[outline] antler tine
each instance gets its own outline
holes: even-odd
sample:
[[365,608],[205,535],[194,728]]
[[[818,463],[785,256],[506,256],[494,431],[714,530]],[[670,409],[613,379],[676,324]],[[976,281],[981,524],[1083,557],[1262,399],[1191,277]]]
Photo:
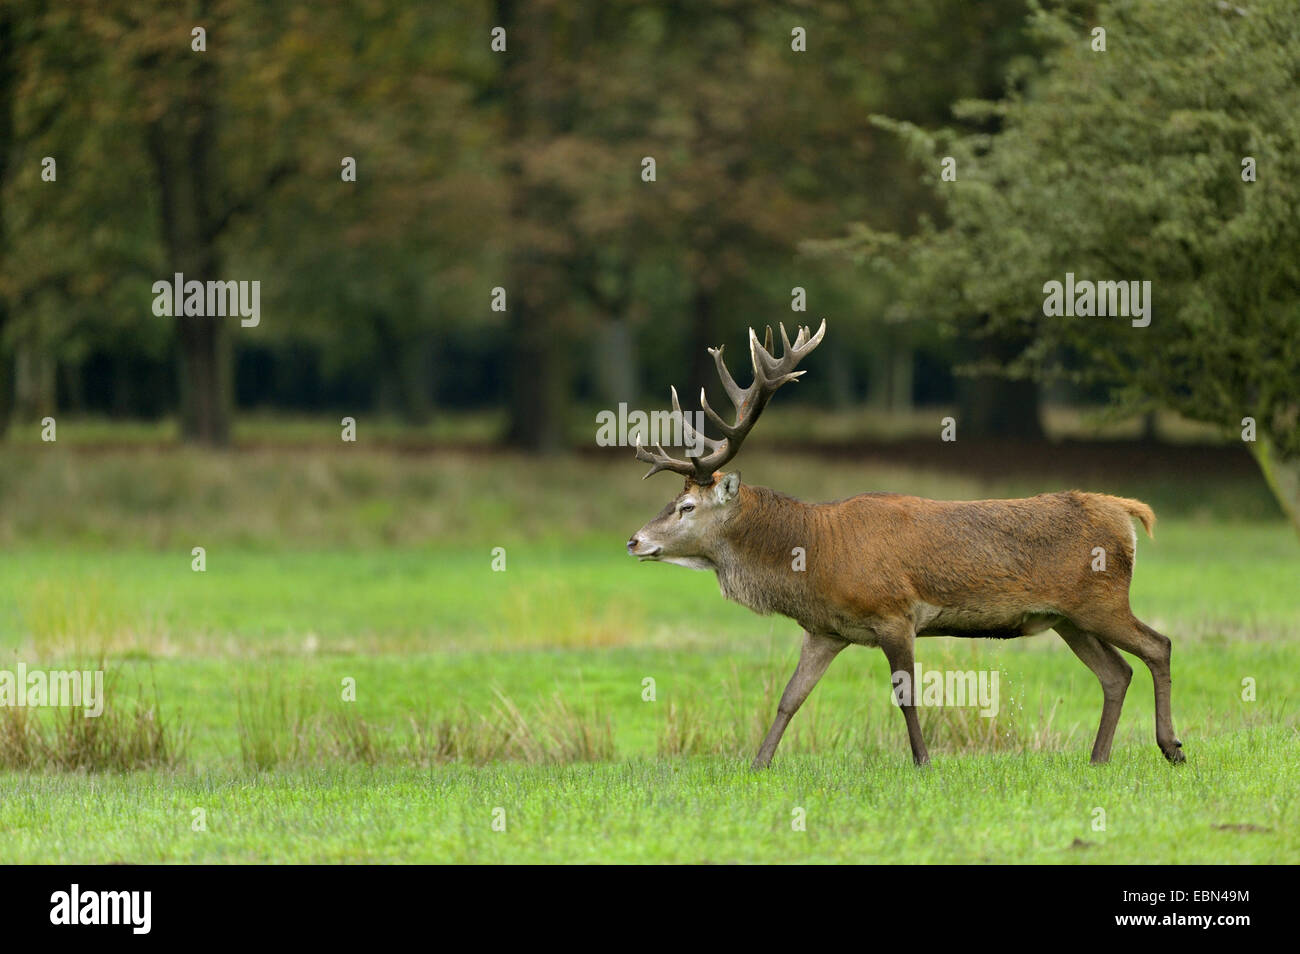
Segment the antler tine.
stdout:
[[759,344],[756,333],[750,327],[749,334],[751,360],[755,377],[755,382],[746,392],[752,391],[757,384],[767,378],[767,374],[777,363],[768,350]]
[[[695,444],[697,439],[708,447],[709,451],[716,451],[723,445],[723,441],[713,439],[694,428],[680,406],[675,386],[670,386],[672,403],[674,411],[682,423],[683,437],[686,446]],[[688,460],[696,459],[687,454]]]
[[807,326],[796,326],[797,335],[795,341],[792,345],[782,323],[781,329],[784,347],[784,353],[783,358],[792,354],[802,354],[811,336],[811,329]]
[[783,344],[783,355],[788,356],[803,344],[804,340],[804,328],[797,327],[796,343],[792,345],[782,321],[779,325]]
[[812,335],[806,339],[806,343],[800,351],[800,356],[808,353],[819,345],[824,336],[826,328],[826,323],[824,318],[816,334],[811,334],[810,326],[805,326],[803,330],[805,335]]
[[[711,406],[707,399],[705,388],[701,387],[700,398],[701,405],[706,414],[719,430],[721,430],[726,438],[734,437],[735,431],[734,426],[721,417]],[[743,402],[743,391],[738,399],[732,399],[738,408]]]
[[658,454],[653,454],[642,446],[638,435],[635,447],[635,455],[637,459],[654,466],[643,476],[643,480],[663,470],[669,470],[687,476],[694,476],[696,472],[694,467],[689,462],[676,460],[666,453],[660,444],[656,443],[655,448]]
[[744,390],[737,385],[725,364],[723,355],[725,345],[717,348],[708,348],[709,353],[714,359],[722,385],[730,400],[738,406],[744,398]]

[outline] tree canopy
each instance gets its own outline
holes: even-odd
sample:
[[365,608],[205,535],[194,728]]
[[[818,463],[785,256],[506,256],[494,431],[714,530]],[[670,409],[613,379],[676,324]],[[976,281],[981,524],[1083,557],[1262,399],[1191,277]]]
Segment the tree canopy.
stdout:
[[[1042,70],[1019,78],[1003,100],[963,102],[956,114],[988,123],[993,132],[927,131],[912,123],[877,118],[906,141],[942,203],[942,223],[924,219],[911,237],[860,226],[838,246],[895,274],[911,316],[963,323],[978,315],[974,334],[1016,333],[1025,343],[1006,368],[1011,374],[1062,375],[1109,384],[1114,402],[1130,410],[1157,406],[1243,435],[1291,517],[1300,522],[1300,222],[1300,36],[1289,0],[1262,0],[1239,5],[1201,2],[1106,3],[1088,20],[1037,8],[1030,23],[1047,52]],[[1051,283],[1150,282],[1149,317],[1098,316],[1095,302],[1054,315]],[[942,175],[947,157],[955,161],[955,178]]]

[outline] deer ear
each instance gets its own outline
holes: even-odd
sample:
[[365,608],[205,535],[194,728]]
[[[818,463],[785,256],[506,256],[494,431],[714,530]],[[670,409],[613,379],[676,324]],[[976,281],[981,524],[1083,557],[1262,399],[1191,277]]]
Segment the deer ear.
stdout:
[[718,502],[724,504],[735,498],[739,491],[741,480],[739,472],[731,472],[723,475],[716,485],[715,490],[715,495]]

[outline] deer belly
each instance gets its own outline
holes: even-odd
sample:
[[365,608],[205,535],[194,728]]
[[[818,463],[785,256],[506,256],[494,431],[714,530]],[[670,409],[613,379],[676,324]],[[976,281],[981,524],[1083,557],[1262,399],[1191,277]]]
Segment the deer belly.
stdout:
[[1015,638],[1041,633],[1065,619],[1063,614],[1050,608],[1035,608],[1012,613],[934,607],[926,605],[916,611],[917,633],[923,636],[952,636],[974,638]]

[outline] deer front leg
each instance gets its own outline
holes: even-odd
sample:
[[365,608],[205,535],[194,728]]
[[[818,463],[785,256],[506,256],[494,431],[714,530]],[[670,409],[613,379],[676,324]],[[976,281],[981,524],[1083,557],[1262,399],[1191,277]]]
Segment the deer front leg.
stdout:
[[921,766],[929,763],[929,756],[923,739],[915,704],[917,687],[912,684],[914,677],[914,651],[915,629],[910,620],[903,620],[882,628],[879,632],[879,644],[885,655],[890,668],[891,686],[898,673],[905,674],[907,691],[904,704],[900,706],[906,722],[910,744],[915,764]]
[[798,664],[782,695],[775,720],[766,736],[752,765],[753,769],[765,768],[769,766],[785,730],[794,714],[803,703],[837,654],[847,646],[848,642],[836,637],[805,632]]

